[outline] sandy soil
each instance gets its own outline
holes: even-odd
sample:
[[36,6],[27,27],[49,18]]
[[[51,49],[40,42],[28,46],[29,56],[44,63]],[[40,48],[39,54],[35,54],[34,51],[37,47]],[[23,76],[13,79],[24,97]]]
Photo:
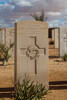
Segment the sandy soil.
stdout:
[[0,63],[0,88],[8,87],[6,88],[10,87],[13,87],[14,85],[13,86],[14,82],[14,64],[11,60],[8,64],[8,66],[2,66]]
[[50,85],[50,88],[53,89],[49,91],[52,93],[48,93],[50,94],[46,97],[46,100],[67,100],[67,62],[63,62],[62,59],[56,58],[54,59],[49,59],[49,62],[48,73]]
[[9,61],[8,64],[8,66],[2,66],[2,63],[0,63],[0,100],[12,100],[14,99],[6,98],[4,97],[13,97],[10,95],[14,92],[11,91],[13,91],[14,83],[14,62],[13,61]]
[[[48,74],[49,78],[48,76],[48,79],[50,83],[50,91],[48,92],[50,92],[46,97],[44,100],[67,100],[67,62],[63,62],[61,58],[52,58],[54,59],[49,59]],[[0,94],[2,93],[4,93],[4,92],[4,90],[1,88],[7,88],[15,86],[13,85],[14,81],[14,67],[13,62],[10,62],[9,61],[8,66],[0,66]],[[11,99],[3,97],[1,99],[1,94],[0,96],[0,100],[14,100],[12,97]],[[12,93],[9,91],[7,92],[5,92],[6,93]]]

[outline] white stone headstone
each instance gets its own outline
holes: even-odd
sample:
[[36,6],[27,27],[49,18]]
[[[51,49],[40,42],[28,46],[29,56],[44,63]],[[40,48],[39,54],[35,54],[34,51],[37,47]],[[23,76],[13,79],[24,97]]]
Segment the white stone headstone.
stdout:
[[37,81],[38,81],[43,84],[47,87],[48,87],[48,24],[44,22],[32,21],[22,21],[24,22],[20,22],[15,24],[16,30],[16,70],[17,80],[19,80],[20,78],[21,83],[23,79],[25,74],[29,75],[30,76],[32,80]]
[[60,30],[60,56],[64,56],[64,54],[67,54],[67,27],[61,27]]
[[5,44],[6,41],[5,36],[5,29],[1,28],[0,31],[0,44]]
[[52,29],[52,40],[55,41],[55,31],[56,30]]
[[55,31],[55,48],[59,48],[59,28],[56,28]]

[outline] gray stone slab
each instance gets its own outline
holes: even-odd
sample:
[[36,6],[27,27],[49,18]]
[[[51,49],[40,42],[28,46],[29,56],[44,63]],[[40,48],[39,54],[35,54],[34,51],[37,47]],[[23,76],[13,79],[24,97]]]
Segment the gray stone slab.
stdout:
[[48,88],[48,24],[44,22],[32,21],[22,21],[24,22],[19,22],[15,24],[16,32],[16,46],[15,44],[16,48],[16,72],[17,80],[21,79],[20,80],[21,83],[23,79],[25,74],[29,75],[33,81],[34,80],[36,82],[38,81],[43,84]]
[[67,27],[61,27],[60,30],[60,56],[64,56],[65,52],[67,55]]

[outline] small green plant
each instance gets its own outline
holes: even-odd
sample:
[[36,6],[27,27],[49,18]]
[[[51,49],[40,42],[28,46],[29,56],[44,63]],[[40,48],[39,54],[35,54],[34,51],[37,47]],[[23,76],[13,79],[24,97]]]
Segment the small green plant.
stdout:
[[52,39],[49,43],[50,45],[54,45],[54,41]]
[[43,85],[38,83],[36,85],[33,81],[29,80],[29,78],[25,78],[25,80],[24,78],[22,83],[21,85],[19,81],[18,84],[16,86],[16,100],[39,100],[49,92],[45,89],[45,85],[44,87]]
[[67,54],[64,54],[63,59],[65,61],[67,61]]
[[14,44],[13,43],[9,45],[11,46],[7,47],[6,45],[2,44],[0,44],[0,61],[4,62],[3,63],[3,64],[8,61],[11,56],[9,53],[9,52],[11,49],[12,47],[13,49]]

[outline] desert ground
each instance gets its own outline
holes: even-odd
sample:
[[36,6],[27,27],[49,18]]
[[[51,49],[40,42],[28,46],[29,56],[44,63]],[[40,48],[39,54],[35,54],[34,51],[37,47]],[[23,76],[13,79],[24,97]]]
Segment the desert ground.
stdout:
[[67,62],[63,62],[61,58],[52,58],[54,59],[49,59],[48,75],[50,77],[48,79],[50,83],[50,90],[51,94],[50,92],[46,98],[46,100],[67,100]]
[[[49,86],[50,84],[49,89],[50,87],[48,95],[44,98],[42,99],[45,100],[67,100],[67,62],[65,62],[60,58],[49,58],[48,72],[48,76]],[[11,98],[12,96],[14,84],[14,63],[13,61],[9,61],[8,64],[8,66],[2,66],[2,63],[0,66],[0,100],[14,100],[14,98]],[[53,52],[53,48],[52,51],[51,50],[48,52],[52,52],[55,53]]]

